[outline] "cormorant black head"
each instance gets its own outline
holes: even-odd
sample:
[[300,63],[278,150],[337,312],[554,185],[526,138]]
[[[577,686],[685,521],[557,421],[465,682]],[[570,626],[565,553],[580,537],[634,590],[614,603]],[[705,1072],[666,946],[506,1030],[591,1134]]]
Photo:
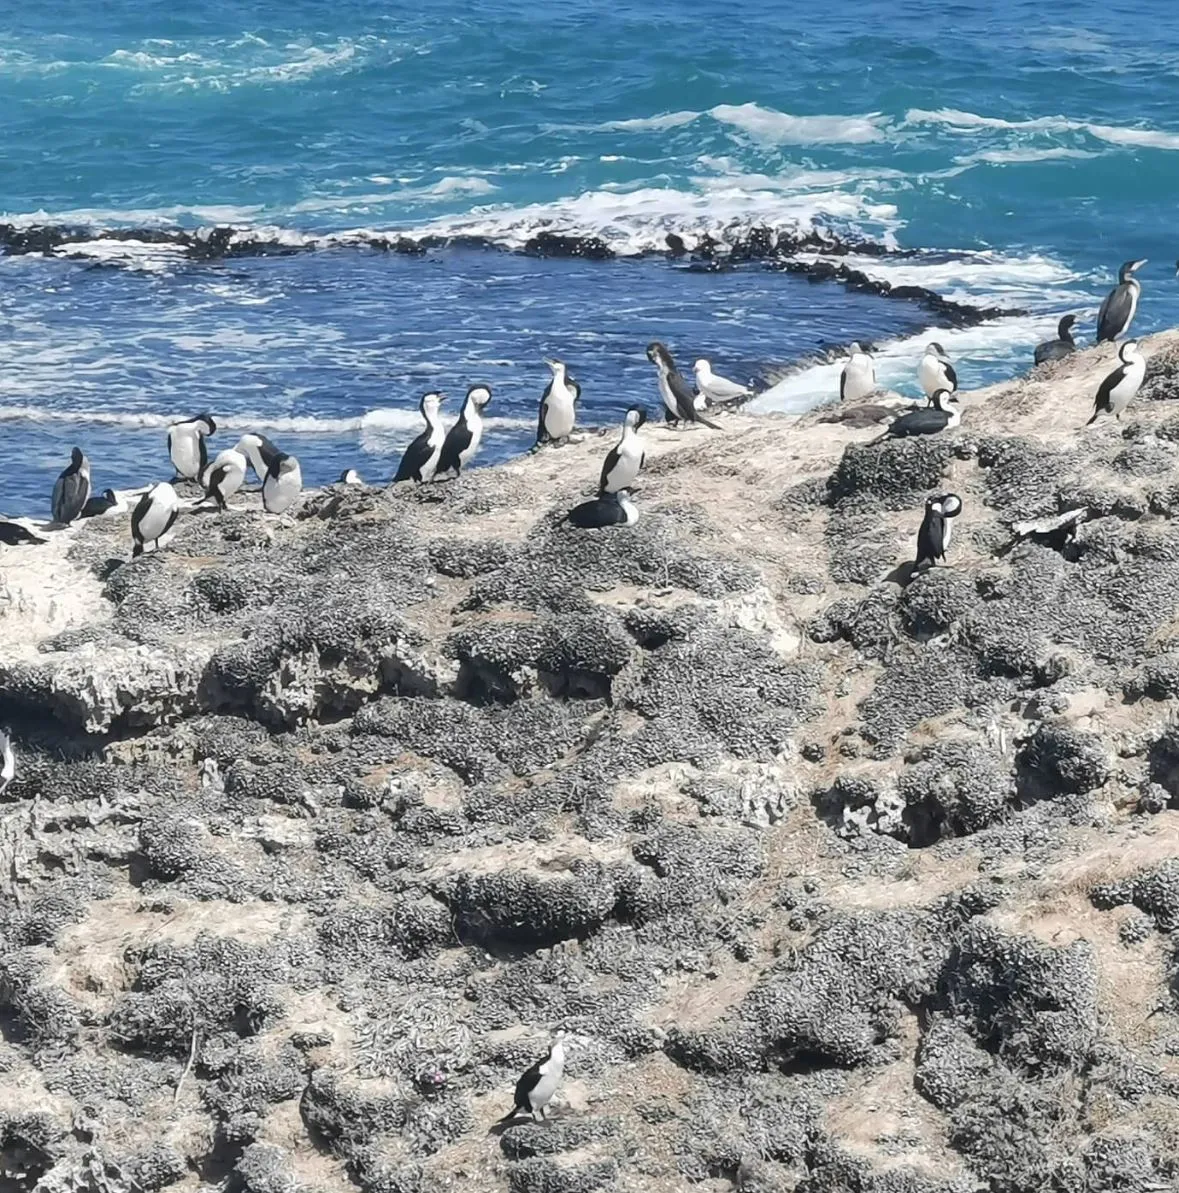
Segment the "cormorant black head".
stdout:
[[673,364],[671,355],[665,345],[658,341],[653,341],[647,345],[646,352],[648,359],[657,365],[661,363],[666,365],[670,368]]
[[937,342],[930,342],[927,347],[927,352],[934,353],[937,357],[945,359],[946,355],[944,348]]
[[202,412],[191,421],[205,424],[208,429],[206,434],[211,435],[216,432],[216,424],[212,415],[206,412]]
[[1119,271],[1119,281],[1123,283],[1129,280],[1133,274],[1137,272],[1141,267],[1147,263],[1148,259],[1139,259],[1124,262]]
[[1124,363],[1129,363],[1127,359],[1129,353],[1137,353],[1137,341],[1133,340],[1127,340],[1121,346],[1119,350],[1119,359]]
[[962,507],[962,499],[956,494],[952,493],[948,493],[940,496],[935,499],[944,517],[954,517],[961,513]]
[[80,448],[76,446],[72,448],[71,457],[71,463],[73,467],[80,468],[85,461],[84,455]]
[[482,384],[474,384],[468,390],[466,400],[479,409],[484,408],[490,401],[492,396],[490,387]]
[[437,391],[430,391],[424,395],[420,402],[419,407],[421,414],[429,421],[431,414],[436,415],[441,405],[445,399],[445,395]]
[[935,408],[944,412],[949,412],[949,402],[955,400],[954,397],[948,389],[942,388],[934,391],[930,398],[930,404]]
[[1071,342],[1072,338],[1071,333],[1071,329],[1077,320],[1075,314],[1067,314],[1059,320],[1058,329],[1058,338],[1064,341]]
[[636,430],[646,423],[647,419],[646,409],[632,405],[626,412],[624,419],[624,425],[632,429]]

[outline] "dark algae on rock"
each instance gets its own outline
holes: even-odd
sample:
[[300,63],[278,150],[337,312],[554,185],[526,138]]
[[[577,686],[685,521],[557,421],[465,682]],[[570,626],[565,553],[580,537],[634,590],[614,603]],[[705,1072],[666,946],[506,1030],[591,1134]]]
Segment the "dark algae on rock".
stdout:
[[[879,429],[731,413],[708,439],[651,428],[640,523],[575,533],[558,521],[593,482],[603,440],[464,475],[435,493],[360,488],[309,493],[290,518],[269,520],[249,498],[226,516],[182,518],[168,549],[128,563],[126,524],[101,518],[0,556],[0,717],[16,749],[16,775],[0,796],[0,1193],[136,1193],[159,1190],[577,1193],[605,1190],[788,1193],[1144,1193],[1179,1188],[1179,558],[1172,511],[1174,334],[1147,341],[1149,395],[1114,426],[1079,435],[1104,350],[1083,350],[1029,379],[967,396],[961,427],[924,440],[873,443]],[[518,1079],[561,1033],[568,1059],[547,1122],[502,1121]],[[953,491],[964,504],[945,563],[912,576],[913,547],[928,495]],[[21,252],[68,247],[68,229],[3,232]],[[545,235],[524,249],[538,255],[602,255],[603,247]],[[249,247],[218,230],[184,241],[191,254],[232,255]],[[1067,541],[1012,528],[1080,510]],[[719,256],[775,261],[774,237],[755,237]],[[709,247],[668,244],[671,255],[707,263]]]

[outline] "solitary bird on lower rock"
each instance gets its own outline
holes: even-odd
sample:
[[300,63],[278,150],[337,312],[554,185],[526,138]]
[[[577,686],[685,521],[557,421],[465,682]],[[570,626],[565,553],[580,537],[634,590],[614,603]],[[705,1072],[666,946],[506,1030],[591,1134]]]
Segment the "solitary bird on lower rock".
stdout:
[[546,1109],[553,1097],[564,1075],[565,1056],[563,1034],[559,1032],[544,1058],[531,1066],[521,1076],[517,1082],[513,1108],[500,1122],[508,1122],[521,1113],[530,1114],[535,1121],[543,1121],[547,1116]]

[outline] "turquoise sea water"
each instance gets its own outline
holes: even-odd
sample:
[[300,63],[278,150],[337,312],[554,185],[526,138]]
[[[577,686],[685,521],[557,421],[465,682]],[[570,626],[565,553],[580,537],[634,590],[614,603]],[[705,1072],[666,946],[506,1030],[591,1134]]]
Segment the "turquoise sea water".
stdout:
[[[281,4],[195,0],[180,13],[124,0],[0,8],[0,223],[91,226],[91,240],[50,253],[0,257],[0,512],[39,514],[74,441],[93,457],[97,487],[139,485],[168,475],[161,426],[207,407],[231,428],[257,423],[301,457],[306,480],[319,484],[353,463],[370,479],[386,479],[416,426],[416,402],[427,386],[461,396],[470,380],[488,380],[496,392],[486,461],[521,450],[530,442],[547,353],[563,355],[583,383],[586,422],[606,423],[632,401],[657,402],[644,344],[663,337],[686,365],[703,354],[730,377],[776,377],[813,351],[858,338],[880,345],[882,380],[906,388],[933,317],[914,303],[848,291],[755,264],[712,273],[642,252],[664,248],[666,233],[731,240],[737,228],[824,229],[915,252],[852,259],[871,276],[1028,314],[938,334],[968,385],[1016,373],[1065,309],[1089,322],[1122,259],[1147,256],[1139,331],[1179,322],[1175,204],[1179,188],[1179,26],[1162,0],[1110,5],[832,3],[816,9],[691,3],[420,5],[299,0]],[[114,242],[102,230],[227,225],[271,253],[195,262],[173,246]],[[513,253],[540,229],[600,236],[618,255],[610,261],[538,260]],[[761,405],[796,410],[828,394],[833,371],[814,367],[791,374]],[[413,257],[366,248],[372,231],[435,238],[476,235],[494,248],[436,247]]]

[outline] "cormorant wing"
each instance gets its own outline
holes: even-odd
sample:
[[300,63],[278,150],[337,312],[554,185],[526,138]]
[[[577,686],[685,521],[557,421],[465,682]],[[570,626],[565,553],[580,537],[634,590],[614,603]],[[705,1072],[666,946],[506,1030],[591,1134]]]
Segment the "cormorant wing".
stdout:
[[618,463],[620,458],[620,454],[617,446],[610,449],[603,463],[600,477],[599,488],[599,495],[605,490],[610,474]]
[[430,452],[429,445],[430,427],[414,439],[404,452],[394,479],[394,483],[416,478],[420,473],[422,465],[428,460]]
[[1097,326],[1097,342],[1113,341],[1122,330],[1129,316],[1132,304],[1130,286],[1120,283],[1108,293],[1099,311]]
[[676,402],[680,418],[686,421],[693,421],[696,416],[694,394],[682,375],[676,370],[671,370],[668,374],[668,385]]
[[944,557],[944,517],[931,509],[926,515],[919,530],[916,561],[918,565],[926,560],[932,561]]

